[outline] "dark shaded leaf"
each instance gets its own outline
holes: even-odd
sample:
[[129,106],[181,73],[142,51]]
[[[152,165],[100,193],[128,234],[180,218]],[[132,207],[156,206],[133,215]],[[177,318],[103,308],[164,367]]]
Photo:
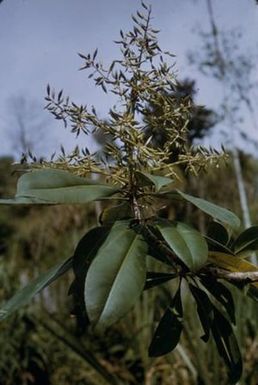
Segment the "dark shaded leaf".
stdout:
[[178,274],[174,273],[170,273],[154,272],[147,272],[146,280],[144,288],[144,290],[147,290],[154,287],[162,284],[169,281],[170,280],[175,278],[178,277]]
[[96,227],[87,232],[81,239],[78,244],[75,250],[73,260],[73,269],[76,276],[80,276],[86,274],[87,271],[98,250],[102,244],[105,240],[108,234],[110,229],[107,227],[102,226],[100,227]]
[[233,244],[233,248],[236,254],[241,253],[244,251],[254,251],[258,249],[258,226],[252,226],[241,233],[237,238]]
[[207,290],[212,294],[214,298],[222,304],[224,308],[227,312],[230,318],[231,322],[235,324],[236,320],[235,319],[235,307],[233,298],[231,293],[229,289],[221,283],[216,280],[215,278],[211,277],[204,277],[204,276],[200,278],[202,283]]
[[173,350],[177,345],[180,339],[181,334],[183,327],[182,320],[183,316],[183,312],[181,298],[180,287],[179,287],[170,305],[165,312],[155,332],[149,348],[149,357],[156,357],[167,354]]
[[207,236],[212,239],[225,246],[228,244],[229,239],[229,235],[227,230],[222,224],[213,221],[209,224],[208,229]]
[[122,203],[116,206],[104,209],[101,214],[99,220],[101,224],[106,225],[110,225],[114,223],[115,221],[120,220],[126,219],[133,218],[133,213],[130,204],[126,202],[127,203]]
[[84,291],[85,281],[88,269],[92,261],[95,257],[98,250],[102,244],[105,240],[109,232],[109,228],[104,226],[94,228],[87,232],[79,242],[75,250],[73,260],[73,267],[75,278],[69,290],[69,294],[73,295],[74,304],[73,313],[77,316],[77,320],[80,326],[82,333],[89,321],[86,311],[84,297]]
[[228,320],[214,307],[214,319],[212,325],[212,332],[218,351],[220,355],[223,359],[228,368],[229,374],[229,381],[234,384],[238,382],[242,374],[242,360],[240,351],[237,340],[233,332],[233,330]]
[[204,236],[208,245],[209,250],[212,251],[216,251],[229,254],[234,255],[234,254],[230,248],[209,237],[210,236]]
[[46,272],[42,273],[38,278],[29,284],[19,291],[8,301],[1,307],[0,312],[0,321],[6,318],[21,307],[25,305],[37,294],[66,272],[72,267],[72,258],[68,258],[65,262],[63,261],[52,268]]
[[205,343],[209,340],[211,324],[213,319],[213,306],[207,294],[202,290],[195,286],[189,283],[189,287],[192,294],[196,302],[198,315],[203,328],[204,334],[201,338]]
[[251,298],[257,302],[258,302],[258,286],[250,285],[248,290],[247,293],[250,297]]

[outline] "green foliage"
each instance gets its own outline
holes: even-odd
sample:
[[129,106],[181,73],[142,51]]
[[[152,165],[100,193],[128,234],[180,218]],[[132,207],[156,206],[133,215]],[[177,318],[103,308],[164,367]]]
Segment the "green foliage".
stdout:
[[228,225],[233,229],[237,229],[240,225],[240,221],[238,217],[233,213],[212,203],[206,201],[202,199],[195,197],[189,195],[177,190],[180,195],[186,200],[190,202],[203,211],[209,215],[221,222]]
[[[168,294],[165,299],[167,309],[160,320],[149,348],[149,354],[154,357],[169,353],[178,345],[184,325],[181,286],[183,282],[188,285],[192,299],[196,305],[199,318],[204,334],[202,338],[206,343],[212,335],[218,350],[228,368],[230,381],[236,384],[242,373],[241,357],[232,326],[235,322],[234,302],[229,290],[217,279],[221,278],[235,285],[234,274],[256,272],[258,268],[239,257],[238,252],[256,248],[256,229],[252,228],[239,235],[236,241],[229,238],[241,224],[238,217],[228,210],[207,201],[182,192],[174,183],[180,179],[179,166],[184,172],[191,171],[195,174],[211,165],[219,166],[222,156],[216,151],[189,147],[187,141],[187,130],[193,107],[191,98],[166,97],[168,93],[175,90],[177,85],[172,65],[167,64],[163,58],[172,56],[167,52],[163,52],[158,45],[157,32],[151,25],[151,9],[142,3],[143,11],[133,16],[134,28],[129,33],[120,32],[121,38],[117,43],[120,47],[122,58],[114,61],[107,69],[97,59],[97,50],[91,55],[80,55],[84,62],[82,69],[91,69],[90,77],[107,93],[109,89],[118,96],[118,104],[110,110],[109,119],[104,121],[97,116],[94,107],[91,112],[84,104],[79,106],[64,97],[62,90],[57,94],[47,86],[47,108],[56,118],[64,121],[76,135],[100,132],[112,139],[106,146],[106,156],[100,157],[86,149],[81,151],[77,148],[68,156],[62,149],[62,155],[57,159],[29,165],[29,170],[19,178],[15,200],[0,200],[1,204],[82,204],[98,200],[115,201],[115,205],[104,209],[99,218],[100,225],[88,231],[79,242],[72,258],[56,266],[23,289],[3,306],[0,314],[2,318],[6,317],[66,271],[73,266],[74,280],[69,291],[74,300],[74,313],[78,316],[81,312],[85,323],[90,323],[96,331],[104,331],[126,314],[137,304],[144,290],[161,285],[172,279],[177,279],[179,285],[175,295]],[[170,203],[189,202],[219,222],[206,237],[193,227],[180,221],[171,221],[160,218],[159,208],[165,198]],[[160,148],[153,143],[152,137],[146,138],[144,118],[148,115],[152,126],[162,130],[165,140]],[[249,275],[241,281],[240,287],[251,286],[252,295],[256,295],[257,284]],[[149,270],[148,255],[157,259],[165,271]],[[150,116],[148,105],[162,106],[163,114]],[[153,215],[147,213],[151,206]],[[74,347],[74,343],[66,342]]]
[[107,238],[98,251],[95,258],[90,266],[86,277],[85,286],[85,300],[87,313],[91,322],[96,325],[96,329],[103,330],[121,318],[132,307],[144,288],[146,276],[146,262],[147,246],[142,236],[137,234],[134,230],[128,228],[128,223],[115,222]]
[[197,271],[207,262],[208,256],[208,247],[205,240],[199,232],[187,225],[179,222],[175,223],[168,223],[160,222],[157,227],[164,239],[170,247],[171,249],[186,266],[192,271]]
[[102,185],[71,174],[65,171],[59,170],[46,169],[44,170],[38,170],[26,173],[19,179],[17,187],[17,192],[14,200],[0,200],[0,204],[67,204],[86,203],[97,199],[109,197],[118,191],[118,190],[107,185]]
[[16,310],[30,302],[33,297],[54,281],[61,276],[68,270],[72,267],[72,260],[71,258],[63,262],[63,261],[57,265],[41,275],[33,282],[26,286],[18,292],[1,308],[0,313],[0,321],[11,315]]
[[152,341],[149,348],[149,354],[151,357],[155,357],[163,355],[168,353],[172,351],[178,344],[183,327],[182,323],[183,313],[181,298],[180,286],[171,302],[170,306],[168,307],[159,323],[159,324],[156,330]]

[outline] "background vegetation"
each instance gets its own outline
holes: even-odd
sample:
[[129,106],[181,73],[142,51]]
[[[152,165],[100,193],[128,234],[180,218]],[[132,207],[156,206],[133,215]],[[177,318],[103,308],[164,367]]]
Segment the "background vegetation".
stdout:
[[[203,344],[199,337],[201,333],[197,321],[193,316],[194,312],[193,303],[185,297],[186,307],[185,311],[188,326],[184,332],[183,339],[173,354],[154,359],[147,356],[147,350],[153,331],[153,324],[163,311],[169,292],[169,284],[164,285],[160,290],[153,289],[143,294],[139,302],[130,313],[128,317],[111,328],[105,336],[98,338],[84,331],[83,314],[79,314],[66,293],[72,280],[72,275],[67,275],[47,289],[34,300],[33,305],[11,317],[8,322],[0,323],[0,385],[19,384],[49,384],[54,385],[65,384],[106,384],[110,383],[155,385],[162,384],[227,384],[226,372],[217,354],[213,343]],[[60,249],[63,257],[69,257],[81,236],[99,220],[99,215],[105,205],[91,203],[85,207],[7,207],[0,207],[0,256],[1,300],[8,298],[21,286],[25,284],[48,266],[60,260]],[[188,192],[212,201],[224,207],[228,207],[241,216],[246,215],[245,203],[240,204],[239,195],[239,186],[244,187],[245,194],[244,201],[248,202],[249,221],[257,224],[257,183],[254,178],[258,165],[257,160],[240,152],[234,146],[231,150],[231,159],[226,166],[211,171],[198,177],[181,174],[180,186],[187,186]],[[245,371],[241,383],[247,385],[256,385],[258,373],[257,341],[258,319],[257,306],[237,291],[235,297],[239,322],[237,332],[243,354]],[[234,106],[223,104],[226,112],[222,115],[215,112],[197,108],[190,124],[190,133],[188,139],[190,144],[208,134],[218,119],[231,119],[231,110]],[[14,195],[16,182],[21,166],[12,166],[13,158],[1,158],[0,163],[0,197]],[[163,215],[172,219],[176,216],[194,225],[203,232],[207,232],[209,221],[202,213],[187,206],[171,205]],[[193,87],[194,81],[182,81],[182,87],[178,92],[194,96]],[[224,81],[226,68],[225,62],[215,74]],[[164,113],[150,104],[149,108],[152,116],[158,117]],[[147,130],[153,130],[153,119],[146,119]],[[107,138],[97,137],[103,148],[108,144]],[[158,144],[165,138],[153,136]],[[211,67],[216,69],[216,61]],[[27,151],[26,143],[21,143]],[[158,304],[154,310],[152,303]],[[241,101],[247,102],[238,94]]]

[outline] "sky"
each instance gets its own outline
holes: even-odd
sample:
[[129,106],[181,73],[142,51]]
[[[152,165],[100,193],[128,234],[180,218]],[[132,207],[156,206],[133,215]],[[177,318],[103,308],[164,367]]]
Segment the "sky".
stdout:
[[[68,151],[75,145],[75,138],[58,122],[54,121],[47,111],[43,110],[47,83],[57,90],[63,89],[65,94],[70,96],[76,102],[95,106],[101,116],[105,117],[109,108],[114,102],[112,95],[102,93],[87,77],[87,73],[78,70],[82,63],[77,52],[90,53],[98,47],[99,55],[105,63],[111,63],[119,54],[117,46],[112,42],[118,38],[120,29],[129,30],[132,24],[130,16],[140,7],[140,1],[135,0],[5,0],[0,5],[0,53],[1,57],[0,86],[0,155],[13,154],[17,155],[18,150],[17,117],[17,100],[23,100],[27,106],[33,106],[38,115],[38,118],[28,116],[31,139],[37,142],[36,150],[47,153],[58,152],[61,142]],[[197,80],[197,102],[210,108],[217,108],[221,101],[222,89],[214,80],[205,78],[192,66],[188,63],[187,54],[191,50],[198,52],[201,46],[198,29],[208,32],[210,28],[209,23],[206,0],[145,0],[153,9],[153,25],[161,30],[159,37],[160,46],[176,55],[176,66],[179,78],[189,77]],[[253,0],[213,0],[214,14],[220,29],[241,28],[243,33],[241,47],[242,51],[248,50],[254,54],[258,53],[258,7]],[[244,129],[250,132],[252,137],[258,140],[258,133],[252,128],[246,116]],[[222,140],[218,133],[206,140],[207,144],[216,145]],[[258,99],[254,89],[253,97]],[[254,77],[258,80],[257,71]]]

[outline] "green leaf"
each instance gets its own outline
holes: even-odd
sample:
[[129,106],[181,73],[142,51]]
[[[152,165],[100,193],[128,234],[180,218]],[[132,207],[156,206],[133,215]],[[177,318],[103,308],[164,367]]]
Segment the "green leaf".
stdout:
[[21,307],[25,305],[37,294],[54,281],[66,272],[72,267],[72,258],[68,258],[65,262],[63,261],[48,271],[43,273],[35,280],[16,293],[11,299],[4,304],[0,310],[0,321],[6,318]]
[[158,326],[155,332],[149,348],[149,357],[157,357],[171,352],[177,345],[180,339],[181,334],[183,327],[182,321],[183,315],[182,303],[181,301],[180,286],[172,301],[170,306],[168,307],[160,321]]
[[146,263],[147,245],[143,238],[133,230],[129,228],[127,221],[118,221],[113,226],[107,238],[98,251],[96,256],[89,268],[86,278],[85,285],[85,297],[86,309],[90,320],[100,332],[121,318],[132,307],[144,288],[146,276]]
[[234,255],[233,251],[231,249],[215,240],[207,236],[204,236],[207,242],[209,250],[211,251],[215,251],[228,254]]
[[212,332],[218,351],[220,355],[223,359],[228,368],[229,372],[229,381],[234,384],[238,382],[242,374],[242,361],[241,354],[239,349],[237,340],[234,334],[231,326],[228,320],[214,307],[214,319],[212,325]]
[[73,268],[75,276],[80,276],[86,274],[87,271],[92,261],[95,257],[98,250],[105,240],[110,230],[108,227],[100,226],[102,227],[96,227],[90,230],[82,237],[77,246],[74,253],[73,260]]
[[172,259],[166,254],[165,250],[163,250],[161,242],[165,242],[164,241],[159,231],[153,226],[148,225],[150,226],[141,226],[140,232],[144,238],[148,245],[148,255],[167,265],[171,266],[170,267],[174,265]]
[[196,271],[202,267],[206,263],[208,256],[208,247],[206,241],[198,231],[183,223],[177,222],[173,223],[167,222],[160,222],[157,227],[165,240],[172,250],[183,263],[192,271]]
[[170,273],[154,272],[147,272],[146,280],[144,288],[144,290],[147,290],[154,287],[162,284],[169,281],[170,280],[175,278],[178,277],[178,274],[174,273]]
[[111,186],[100,184],[94,181],[90,181],[63,170],[49,169],[44,169],[40,170],[36,170],[26,173],[19,178],[17,186],[17,191],[15,199],[6,199],[0,200],[0,204],[78,204],[96,200],[108,197],[120,191]]
[[208,296],[204,291],[193,285],[189,284],[189,287],[192,294],[196,302],[198,315],[203,328],[204,334],[201,338],[205,343],[209,340],[211,324],[213,319],[213,307],[211,302]]
[[154,185],[156,189],[157,192],[163,187],[168,185],[174,182],[171,178],[160,176],[155,175],[143,172],[139,172],[138,170],[137,174],[136,172],[137,178],[140,184],[141,185],[145,186],[146,185]]
[[209,223],[208,229],[207,236],[222,245],[225,246],[228,244],[229,240],[229,235],[227,230],[224,226],[217,222],[212,221],[214,222]]
[[204,212],[211,216],[215,219],[224,223],[235,229],[239,228],[240,224],[240,221],[238,217],[232,212],[219,206],[200,198],[195,197],[188,194],[186,194],[179,190],[177,190],[178,194],[186,200],[190,202]]
[[86,313],[84,297],[84,291],[85,281],[88,269],[92,261],[95,257],[99,248],[105,240],[108,234],[110,229],[107,227],[101,226],[103,227],[97,227],[92,229],[85,234],[79,242],[75,250],[73,258],[73,269],[75,276],[75,278],[70,287],[68,295],[72,294],[74,303],[73,313],[82,321],[81,323],[82,327],[89,323],[89,321]]
[[229,316],[232,323],[235,324],[236,320],[235,319],[235,307],[233,298],[231,293],[228,288],[214,278],[209,276],[210,277],[204,277],[204,276],[200,278],[203,285],[212,295],[217,301],[219,301],[227,312]]
[[233,245],[233,248],[236,254],[237,254],[241,253],[245,251],[245,252],[258,250],[258,226],[252,226],[244,231],[238,236]]

